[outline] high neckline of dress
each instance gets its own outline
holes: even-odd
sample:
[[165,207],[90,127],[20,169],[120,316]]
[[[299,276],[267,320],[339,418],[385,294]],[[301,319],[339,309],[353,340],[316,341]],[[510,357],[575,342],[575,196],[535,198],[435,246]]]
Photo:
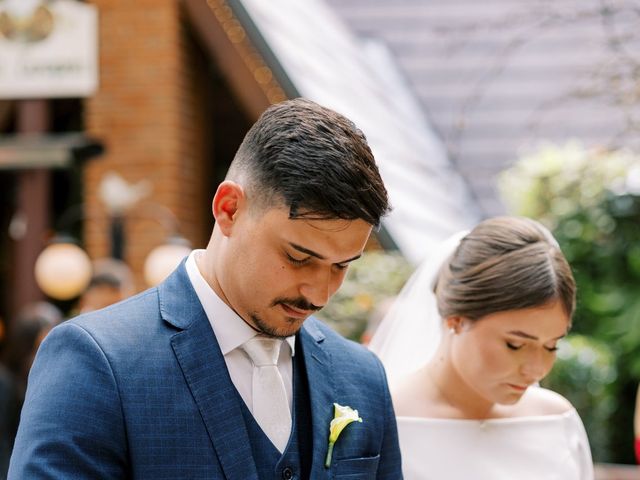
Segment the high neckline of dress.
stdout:
[[463,425],[478,425],[480,426],[488,424],[502,424],[528,422],[557,421],[558,419],[567,418],[577,415],[575,408],[572,408],[562,413],[543,415],[535,415],[511,417],[503,417],[483,419],[467,419],[445,418],[420,417],[412,416],[396,416],[397,421],[407,421],[433,423],[457,423]]

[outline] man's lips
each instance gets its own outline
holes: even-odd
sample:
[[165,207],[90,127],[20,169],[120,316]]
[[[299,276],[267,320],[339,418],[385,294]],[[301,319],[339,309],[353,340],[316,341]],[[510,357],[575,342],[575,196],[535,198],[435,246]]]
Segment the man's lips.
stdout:
[[313,311],[300,309],[293,307],[284,303],[279,304],[287,315],[291,317],[303,319],[307,317],[313,313]]

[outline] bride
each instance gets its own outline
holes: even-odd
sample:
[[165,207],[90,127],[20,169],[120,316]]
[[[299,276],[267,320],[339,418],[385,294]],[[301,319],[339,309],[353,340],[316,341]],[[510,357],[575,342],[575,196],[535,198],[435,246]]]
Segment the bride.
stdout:
[[569,267],[555,240],[546,228],[533,220],[516,217],[497,217],[481,223],[469,233],[451,238],[410,279],[371,340],[370,347],[383,361],[389,377],[398,424],[405,480],[445,479],[510,480],[544,479],[593,480],[593,468],[588,440],[581,420],[569,402],[557,393],[538,387],[537,383],[549,372],[555,360],[558,343],[570,328],[575,304],[575,284]]

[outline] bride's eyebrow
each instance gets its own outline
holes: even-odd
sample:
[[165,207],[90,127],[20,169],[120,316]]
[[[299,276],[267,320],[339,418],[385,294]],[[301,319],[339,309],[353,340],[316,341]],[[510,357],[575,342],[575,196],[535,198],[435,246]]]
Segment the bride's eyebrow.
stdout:
[[[537,337],[521,331],[510,331],[506,333],[513,335],[521,337],[526,339],[535,340],[539,340],[539,338]],[[554,340],[558,340],[566,336],[565,334],[562,335],[553,339]]]
[[531,335],[521,331],[510,331],[506,333],[527,339],[536,340],[538,340],[538,337]]

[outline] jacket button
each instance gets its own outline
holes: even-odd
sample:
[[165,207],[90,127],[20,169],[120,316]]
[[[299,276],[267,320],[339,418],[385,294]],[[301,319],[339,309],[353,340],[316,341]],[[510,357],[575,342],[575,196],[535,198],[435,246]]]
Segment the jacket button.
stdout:
[[292,468],[290,467],[285,467],[282,472],[282,478],[285,480],[290,480],[294,478],[294,473]]

